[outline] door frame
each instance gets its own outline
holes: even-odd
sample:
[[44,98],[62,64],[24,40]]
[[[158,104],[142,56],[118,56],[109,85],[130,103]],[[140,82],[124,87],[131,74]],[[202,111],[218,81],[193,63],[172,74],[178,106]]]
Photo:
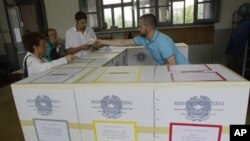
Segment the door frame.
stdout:
[[[10,37],[12,45],[13,45],[11,49],[7,49],[10,51],[5,50],[8,58],[9,64],[11,66],[11,70],[16,70],[20,69],[22,64],[19,63],[18,58],[19,57],[18,54],[17,43],[15,40],[15,36],[13,27],[9,13],[9,8],[12,7],[17,7],[18,13],[19,18],[20,16],[20,11],[18,7],[19,6],[23,5],[27,5],[34,4],[35,6],[37,18],[39,32],[45,33],[48,27],[46,12],[44,0],[14,0],[10,1],[6,0],[3,0],[4,7],[7,19],[8,26],[9,30]],[[23,32],[20,28],[21,34],[25,32],[24,31]],[[21,25],[20,21],[19,20],[19,25]],[[9,2],[11,3],[8,3]]]
[[44,0],[13,0],[16,1],[15,4],[8,4],[8,0],[4,0],[4,5],[6,13],[7,18],[8,20],[8,24],[12,24],[10,22],[10,18],[8,12],[8,7],[11,6],[18,6],[16,7],[23,5],[27,5],[34,4],[36,9],[37,18],[39,25],[39,32],[41,32],[45,33],[48,27],[48,25],[46,13],[45,4]]

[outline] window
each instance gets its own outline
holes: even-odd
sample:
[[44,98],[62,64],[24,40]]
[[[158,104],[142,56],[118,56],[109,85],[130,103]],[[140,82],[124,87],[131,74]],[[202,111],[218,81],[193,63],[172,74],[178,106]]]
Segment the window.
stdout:
[[172,5],[173,4],[172,8],[173,6],[173,24],[183,24],[184,22],[184,16],[185,18],[184,13],[184,1],[173,1]]
[[108,29],[113,28],[130,28],[135,27],[136,23],[135,17],[136,18],[138,17],[133,13],[136,13],[134,9],[137,8],[134,6],[134,2],[136,2],[136,0],[99,0],[102,2],[101,7],[103,14],[102,13],[103,17],[102,20],[107,23],[107,27]]
[[219,8],[220,0],[80,0],[81,7],[83,11],[85,11],[88,15],[90,26],[98,28],[106,21],[108,29],[113,28],[137,28],[137,18],[145,14],[150,14],[148,13],[154,14],[157,18],[158,22],[158,26],[175,25],[186,25],[200,23],[209,23],[218,21],[219,15]]
[[88,23],[90,27],[99,27],[100,25],[99,20],[99,16],[98,18],[99,13],[97,12],[99,8],[98,7],[98,0],[80,0],[80,5],[82,6],[80,6],[82,11],[85,12],[88,18]]
[[169,0],[159,0],[158,3],[158,22],[161,23],[165,24],[169,23],[167,24],[171,23],[171,16],[172,2]]
[[186,0],[185,3],[185,23],[188,24],[194,23],[194,0]]
[[195,0],[195,8],[197,12],[196,16],[195,14],[195,19],[197,23],[206,22],[213,22],[218,21],[219,13],[219,8],[220,0]]
[[151,14],[155,15],[155,0],[139,0],[138,2],[139,12],[139,16],[141,16],[145,14]]

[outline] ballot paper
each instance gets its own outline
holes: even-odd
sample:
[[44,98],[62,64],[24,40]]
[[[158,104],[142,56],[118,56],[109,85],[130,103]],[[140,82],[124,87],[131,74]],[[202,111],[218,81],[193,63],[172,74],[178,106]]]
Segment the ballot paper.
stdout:
[[94,45],[96,41],[97,40],[91,39],[85,44],[88,45]]

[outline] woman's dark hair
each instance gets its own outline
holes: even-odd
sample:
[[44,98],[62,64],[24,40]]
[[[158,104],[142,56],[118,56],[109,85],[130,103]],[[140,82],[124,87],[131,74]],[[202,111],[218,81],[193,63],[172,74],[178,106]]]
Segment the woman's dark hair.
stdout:
[[39,46],[39,44],[41,40],[45,40],[45,36],[41,33],[37,32],[27,32],[29,33],[25,33],[22,37],[22,40],[23,44],[27,51],[31,52],[32,54],[34,51],[33,45],[34,47],[34,45]]
[[79,21],[79,20],[83,19],[86,20],[87,18],[86,14],[84,12],[80,11],[78,11],[75,15],[75,20]]

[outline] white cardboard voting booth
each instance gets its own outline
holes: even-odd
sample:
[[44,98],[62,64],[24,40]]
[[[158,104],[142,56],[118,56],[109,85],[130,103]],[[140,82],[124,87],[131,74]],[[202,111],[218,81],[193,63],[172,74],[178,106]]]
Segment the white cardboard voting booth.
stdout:
[[90,141],[138,141],[142,140],[145,141],[153,141],[154,130],[153,93],[154,66],[131,66],[129,67],[107,67],[99,68],[88,76],[79,81],[79,83],[76,87],[75,90],[77,109],[79,116],[79,121],[83,140]]
[[[249,82],[223,66],[214,64],[215,65],[182,65],[165,67],[167,66],[157,66],[155,74],[154,89],[155,113],[155,141],[168,141],[170,137],[175,135],[175,140],[178,136],[186,139],[190,138],[199,140],[201,138],[208,140],[211,140],[211,136],[203,137],[199,134],[196,136],[191,136],[192,131],[187,136],[183,131],[188,127],[184,125],[189,123],[190,130],[195,130],[191,126],[198,125],[205,128],[201,130],[197,130],[197,133],[202,130],[205,134],[210,130],[206,130],[208,126],[221,126],[222,130],[221,133],[217,132],[217,134],[211,134],[214,136],[221,136],[221,141],[229,141],[229,124],[245,124],[247,112],[249,92]],[[178,123],[178,130],[170,134],[170,127],[171,123]],[[184,134],[176,135],[180,132]]]
[[[133,66],[111,67],[101,67],[109,65],[114,66],[117,64],[130,64],[127,57],[128,62],[124,61],[124,56],[129,57],[129,50],[137,47],[130,47],[126,48],[118,47],[110,47],[111,50],[100,50],[94,53],[76,60],[72,63],[55,68],[35,76],[20,81],[11,85],[18,114],[26,141],[56,141],[54,140],[66,141],[172,141],[180,140],[180,137],[186,139],[199,139],[216,140],[218,137],[222,141],[229,141],[229,124],[244,124],[246,120],[247,109],[249,93],[249,82],[225,67],[217,64],[205,65],[150,66]],[[188,51],[187,48],[183,47],[183,51]],[[209,138],[201,135],[207,135]],[[204,134],[200,134],[201,130]],[[185,46],[181,44],[178,46]]]
[[93,69],[89,68],[82,69],[76,68],[74,69],[52,69],[40,75],[28,78],[18,82],[11,85],[14,98],[19,118],[22,128],[24,135],[26,141],[60,141],[81,141],[79,126],[74,93],[74,86],[71,84],[89,73],[93,71]]

